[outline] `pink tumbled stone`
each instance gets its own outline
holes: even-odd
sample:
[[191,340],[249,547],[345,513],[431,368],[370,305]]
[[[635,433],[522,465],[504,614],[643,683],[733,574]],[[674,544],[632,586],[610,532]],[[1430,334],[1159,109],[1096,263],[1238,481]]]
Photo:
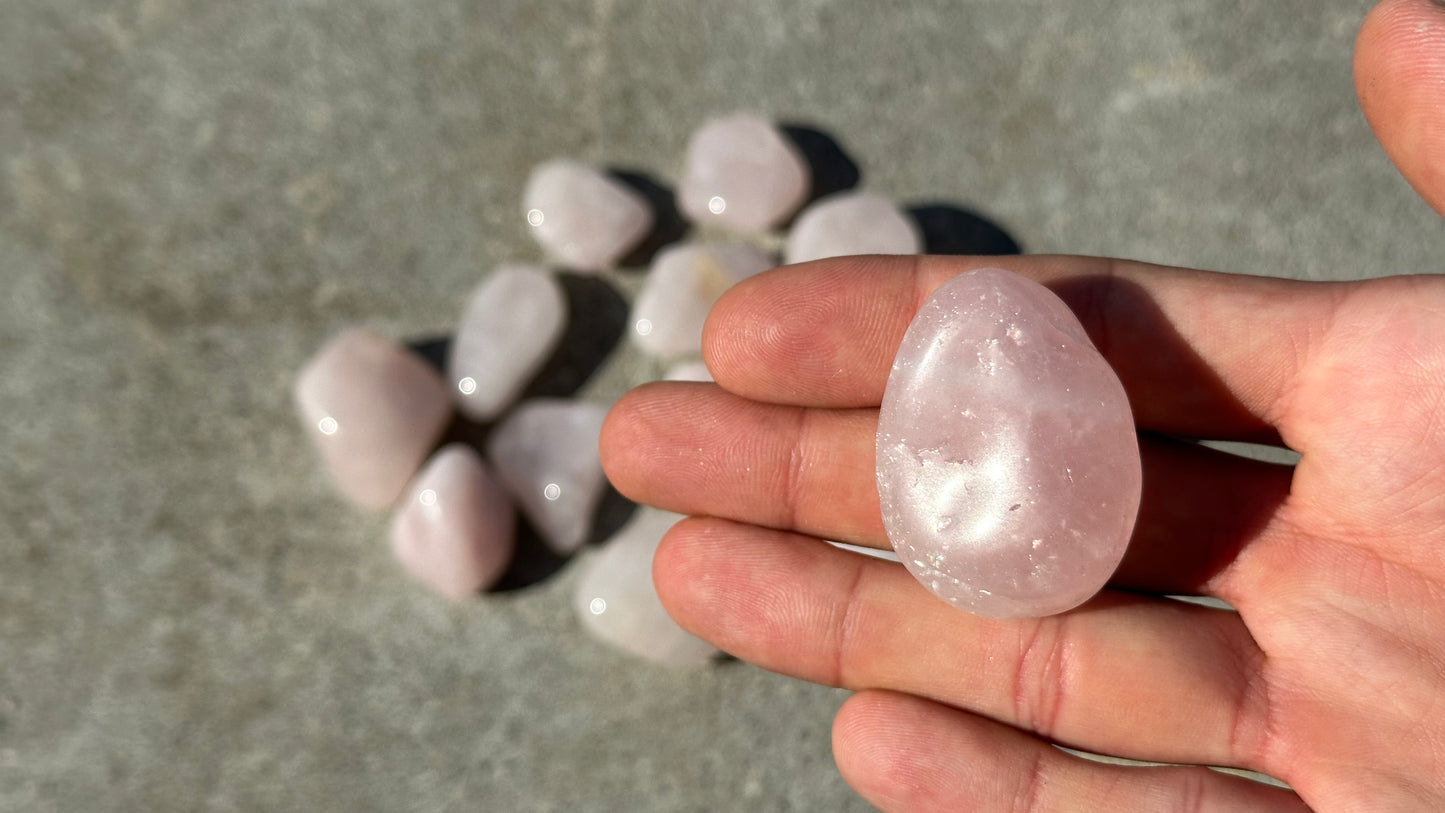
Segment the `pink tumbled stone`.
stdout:
[[426,363],[393,342],[368,331],[353,329],[338,335],[312,358],[297,376],[293,393],[302,422],[327,466],[340,493],[357,506],[370,509],[386,508],[395,502],[445,428],[451,415],[450,399],[441,377]]
[[897,354],[882,402],[877,439],[877,480],[886,531],[902,562],[926,588],[963,610],[996,618],[1035,617],[1059,613],[1081,604],[1103,588],[1124,555],[1141,498],[1141,463],[1129,402],[1117,376],[1092,344],[1072,311],[1044,286],[1000,269],[982,269],[957,276],[938,288],[915,315]]
[[654,260],[646,281],[637,296],[631,312],[632,338],[641,350],[656,357],[670,358],[701,355],[703,328],[711,308],[726,290],[739,281],[773,267],[775,263],[767,253],[751,245],[686,243],[665,249]]
[[607,482],[601,465],[598,444],[607,408],[599,404],[551,398],[537,398],[522,402],[492,431],[487,443],[487,456],[499,478],[547,544],[558,553],[570,554],[583,544],[591,530],[593,517]]
[[433,456],[408,488],[391,524],[391,543],[395,557],[411,575],[440,594],[454,600],[463,600],[494,584],[510,563],[515,543],[515,512],[505,492],[487,471],[479,454],[464,444],[449,444]]
[[636,246],[651,230],[655,216],[646,200],[634,190],[594,168],[573,160],[556,159],[537,166],[529,178],[523,194],[523,213],[534,237],[551,258],[568,268],[578,271],[597,271],[614,264]]
[[584,628],[597,638],[641,658],[675,668],[697,667],[709,663],[718,652],[711,645],[683,630],[669,615],[658,597],[652,578],[652,561],[663,536],[683,516],[642,506],[622,529],[617,532],[587,564],[574,593],[574,607]]
[[875,254],[898,255],[917,254],[923,250],[922,236],[916,224],[889,200],[875,195],[848,193],[829,197],[819,201],[802,212],[789,231],[784,254],[785,261],[790,264],[831,257]]
[[497,269],[473,293],[460,322],[448,363],[448,376],[459,411],[473,420],[489,421],[510,405],[542,366],[564,332],[567,315],[566,297],[558,280],[544,269],[510,264]]
[[677,191],[678,208],[692,221],[702,224],[714,224],[733,231],[748,233],[768,230],[784,222],[806,199],[811,181],[811,173],[803,156],[778,128],[766,120],[753,115],[734,115],[708,120],[692,136],[688,144],[683,173]]

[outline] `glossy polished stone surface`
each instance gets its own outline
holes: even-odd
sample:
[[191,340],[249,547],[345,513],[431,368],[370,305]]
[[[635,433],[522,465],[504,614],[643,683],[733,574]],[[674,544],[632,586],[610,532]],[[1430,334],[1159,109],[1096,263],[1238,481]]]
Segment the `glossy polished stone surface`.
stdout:
[[434,454],[407,488],[389,529],[393,555],[412,576],[446,598],[463,600],[494,584],[508,566],[515,548],[515,511],[506,492],[487,470],[479,453],[464,444],[449,444]]
[[785,263],[792,264],[830,257],[875,254],[915,254],[923,252],[923,238],[918,226],[890,200],[873,194],[844,193],[820,200],[803,211],[789,230],[784,253]]
[[552,259],[571,270],[589,272],[601,270],[614,264],[645,237],[652,227],[655,215],[645,199],[632,189],[600,171],[580,162],[567,159],[555,159],[535,167],[524,189],[522,211],[532,235]]
[[885,528],[896,552],[915,577],[936,595],[964,610],[990,617],[1034,617],[1063,612],[1087,600],[1104,586],[1126,550],[1140,501],[1141,465],[1130,405],[1117,376],[1094,347],[1070,309],[1046,287],[1003,270],[983,269],[960,275],[939,287],[916,313],[897,355],[882,402],[877,439],[877,477]]
[[543,365],[564,331],[568,313],[565,296],[558,279],[544,269],[530,266],[510,265],[500,267],[475,289],[461,318],[448,363],[448,382],[460,412],[475,421],[491,420],[508,406]]
[[422,463],[450,419],[451,404],[444,382],[430,366],[392,341],[365,330],[353,329],[337,335],[304,366],[295,379],[293,395],[304,428],[320,453],[340,494],[359,507],[378,510],[391,506]]
[[562,554],[574,552],[586,539],[606,481],[600,462],[598,443],[607,408],[598,404],[558,399],[535,399],[523,402],[494,429],[487,443],[487,456],[504,485],[550,547]]
[[641,350],[656,357],[670,358],[701,355],[703,327],[711,308],[726,290],[739,281],[773,267],[773,258],[761,249],[744,244],[707,244],[691,243],[668,248],[658,255],[632,308],[630,322],[632,339]]
[[584,629],[599,639],[639,657],[674,668],[699,667],[711,662],[718,652],[714,647],[682,629],[669,615],[659,599],[652,577],[653,558],[662,538],[684,516],[644,506],[638,509],[630,521],[604,544],[603,548],[588,561],[574,593],[574,607]]
[[754,233],[769,230],[786,221],[806,199],[810,184],[810,171],[804,157],[775,125],[757,116],[738,114],[708,120],[694,132],[688,143],[683,172],[677,191],[678,206],[684,215],[698,224],[712,224],[735,232]]

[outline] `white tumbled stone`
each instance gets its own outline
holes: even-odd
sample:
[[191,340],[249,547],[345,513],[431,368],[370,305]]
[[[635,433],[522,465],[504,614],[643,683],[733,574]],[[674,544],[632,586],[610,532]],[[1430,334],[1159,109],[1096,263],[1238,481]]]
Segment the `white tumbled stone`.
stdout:
[[587,562],[574,594],[574,606],[584,628],[597,638],[636,656],[674,668],[698,667],[709,663],[718,652],[714,647],[682,629],[669,615],[659,599],[652,577],[653,558],[663,536],[683,516],[643,506],[639,507],[627,524],[605,543],[601,550]]
[[451,402],[441,377],[426,363],[392,341],[366,330],[350,329],[333,338],[298,373],[292,395],[307,435],[317,448],[339,493],[355,505],[369,510],[390,507],[419,468],[451,419]]
[[677,362],[665,373],[664,380],[668,381],[691,382],[713,382],[714,380],[704,361],[694,359]]
[[902,562],[924,586],[946,601],[976,614],[1000,618],[1041,616],[1064,612],[1087,600],[1105,586],[1127,548],[1141,497],[1141,461],[1129,402],[1119,378],[1096,349],[1069,307],[1044,286],[1001,269],[981,269],[956,276],[936,289],[913,318],[897,354],[882,401],[877,435],[877,481],[885,530]]
[[567,315],[566,299],[560,283],[550,272],[531,266],[511,265],[498,268],[473,293],[461,318],[448,361],[448,375],[453,397],[460,411],[469,418],[482,421],[491,419],[509,406],[544,363],[564,331]]
[[640,243],[653,227],[655,215],[645,198],[621,182],[585,164],[570,159],[555,159],[536,166],[527,182],[523,196],[523,211],[528,228],[550,258],[570,269],[578,271],[597,271],[614,264]]
[[700,224],[714,224],[729,230],[746,233],[760,232],[776,227],[788,219],[806,199],[811,181],[811,173],[804,157],[779,129],[770,122],[757,116],[741,114],[711,119],[704,123],[690,138],[677,195],[679,209],[691,220]]
[[523,402],[493,429],[487,444],[487,456],[498,476],[549,547],[561,554],[571,553],[585,542],[606,483],[597,446],[607,410],[603,405],[561,399],[539,398]]
[[463,600],[493,585],[510,564],[515,545],[515,511],[504,489],[491,476],[478,453],[469,446],[453,443],[439,450],[410,484],[394,516],[390,530],[393,554],[409,574],[441,595],[454,600]]
[[832,257],[874,254],[898,255],[917,254],[923,251],[922,236],[917,224],[889,200],[876,195],[861,193],[844,193],[822,199],[805,209],[795,221],[787,237],[784,254],[786,263],[791,264]]
[[631,332],[633,340],[641,350],[656,357],[667,358],[700,355],[702,348],[702,332],[708,313],[721,295],[736,282],[773,267],[774,263],[769,255],[756,247],[740,244],[708,244],[690,243],[667,248],[656,257],[642,289],[638,293],[631,314]]

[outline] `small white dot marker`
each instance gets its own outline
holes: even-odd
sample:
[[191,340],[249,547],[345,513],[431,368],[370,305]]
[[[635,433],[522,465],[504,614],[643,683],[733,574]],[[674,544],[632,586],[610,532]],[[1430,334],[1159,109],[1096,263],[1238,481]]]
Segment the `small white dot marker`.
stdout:
[[635,330],[639,335],[646,336],[652,332],[653,328],[653,323],[648,319],[644,318],[638,320],[635,325]]
[[555,501],[561,497],[561,490],[559,485],[555,483],[548,483],[543,490],[543,496],[550,501]]
[[425,489],[420,492],[418,499],[422,505],[431,506],[436,504],[437,500],[437,493],[432,489]]
[[318,428],[321,433],[325,435],[333,435],[339,430],[339,424],[332,416],[327,416],[320,419],[318,423]]
[[714,214],[722,214],[726,209],[726,200],[720,196],[714,196],[709,199],[707,206],[710,212]]
[[592,598],[589,604],[589,611],[595,615],[599,615],[605,612],[607,608],[606,602],[602,597]]
[[472,377],[468,376],[463,378],[458,381],[458,388],[461,393],[465,395],[470,395],[475,393],[477,388],[476,380]]
[[526,217],[528,224],[533,227],[538,227],[542,225],[545,219],[543,212],[539,209],[533,208],[527,212]]

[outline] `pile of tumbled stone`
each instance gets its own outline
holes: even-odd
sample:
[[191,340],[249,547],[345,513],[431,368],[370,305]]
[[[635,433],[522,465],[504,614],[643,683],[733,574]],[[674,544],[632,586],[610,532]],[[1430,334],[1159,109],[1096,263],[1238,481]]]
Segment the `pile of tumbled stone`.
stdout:
[[[464,600],[495,585],[512,562],[519,508],[552,551],[572,555],[588,537],[606,483],[597,452],[605,406],[549,397],[514,403],[554,350],[569,318],[563,290],[551,271],[526,265],[505,265],[492,272],[473,293],[463,312],[446,365],[446,377],[396,342],[363,330],[347,330],[331,340],[299,373],[294,390],[298,410],[340,494],[361,509],[394,509],[390,533],[394,556],[416,580],[451,599]],[[853,254],[910,254],[922,251],[920,231],[894,204],[878,196],[845,192],[822,198],[800,213],[812,184],[808,162],[775,125],[755,116],[735,115],[709,120],[691,136],[677,194],[677,209],[695,223],[738,235],[727,242],[685,242],[660,250],[631,309],[629,337],[642,352],[674,364],[669,379],[711,380],[700,359],[703,323],[712,305],[732,284],[776,265],[775,258],[752,242],[795,217],[783,251],[785,263]],[[673,623],[652,588],[651,562],[659,541],[679,516],[643,506],[586,564],[575,598],[577,611],[588,631],[628,652],[679,667],[707,663],[716,651]],[[522,210],[530,231],[551,261],[569,271],[587,273],[613,267],[653,232],[657,215],[639,192],[591,166],[560,158],[535,167],[524,190]],[[432,453],[456,412],[476,422],[497,420],[481,453],[466,443],[449,443]]]

